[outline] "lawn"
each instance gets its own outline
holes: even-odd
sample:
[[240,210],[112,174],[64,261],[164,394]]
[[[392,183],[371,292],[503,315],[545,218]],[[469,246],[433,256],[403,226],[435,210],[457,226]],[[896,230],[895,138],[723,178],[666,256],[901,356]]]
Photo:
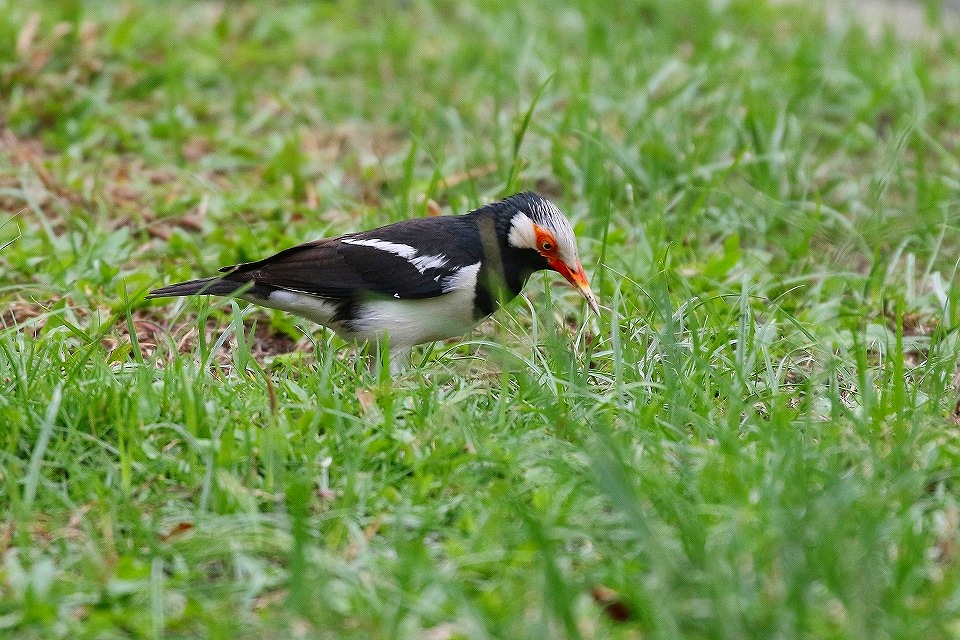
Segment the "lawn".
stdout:
[[[928,2],[926,35],[906,38],[840,12],[827,19],[815,3],[769,5],[751,1],[477,2],[44,2],[0,0],[0,636],[12,638],[413,638],[426,640],[544,638],[960,638],[960,232],[960,46]],[[557,274],[533,277],[522,298],[463,338],[415,350],[413,366],[397,378],[364,366],[353,346],[304,321],[225,300],[143,300],[150,288],[263,256],[295,243],[440,211],[457,214],[526,188],[552,198],[574,221],[584,265],[605,310],[597,319]]]

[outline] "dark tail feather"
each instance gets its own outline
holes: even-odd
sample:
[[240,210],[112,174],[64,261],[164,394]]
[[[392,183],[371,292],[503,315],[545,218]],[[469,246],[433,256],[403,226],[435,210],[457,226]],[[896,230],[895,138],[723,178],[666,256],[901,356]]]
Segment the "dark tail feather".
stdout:
[[226,280],[219,277],[211,277],[173,284],[153,290],[145,298],[150,299],[164,297],[172,297],[194,295],[228,295],[240,290],[249,288],[249,283]]

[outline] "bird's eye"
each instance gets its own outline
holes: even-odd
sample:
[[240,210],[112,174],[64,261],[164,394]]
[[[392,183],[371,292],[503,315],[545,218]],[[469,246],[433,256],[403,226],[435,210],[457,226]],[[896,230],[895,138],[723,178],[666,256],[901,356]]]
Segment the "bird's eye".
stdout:
[[541,249],[544,251],[548,252],[553,250],[553,245],[548,241],[543,241],[541,244]]

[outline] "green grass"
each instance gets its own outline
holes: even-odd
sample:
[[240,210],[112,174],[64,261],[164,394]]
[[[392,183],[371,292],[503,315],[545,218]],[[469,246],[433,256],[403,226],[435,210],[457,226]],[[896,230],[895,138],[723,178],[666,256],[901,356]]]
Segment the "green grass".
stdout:
[[[19,638],[955,638],[960,636],[960,420],[957,257],[960,252],[960,53],[953,33],[917,43],[887,32],[873,41],[856,19],[828,25],[815,6],[769,7],[756,2],[512,3],[337,2],[321,3],[38,3],[0,0],[0,636]],[[424,214],[428,198],[454,213],[525,187],[549,195],[574,219],[584,264],[607,311],[597,320],[557,277],[535,277],[520,300],[464,339],[417,351],[413,368],[396,379],[368,371],[337,338],[284,316],[225,302],[142,300],[150,286],[191,277],[295,243]]]

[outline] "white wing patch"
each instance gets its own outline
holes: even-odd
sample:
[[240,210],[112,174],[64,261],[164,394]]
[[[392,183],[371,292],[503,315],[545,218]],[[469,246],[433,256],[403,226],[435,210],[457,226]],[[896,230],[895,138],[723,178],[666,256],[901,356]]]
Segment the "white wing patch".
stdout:
[[462,267],[452,274],[444,278],[440,281],[442,293],[449,293],[457,291],[466,291],[472,296],[476,288],[477,281],[481,263],[479,262]]
[[409,262],[422,273],[428,269],[435,269],[440,268],[447,264],[448,261],[445,255],[441,254],[416,257]]
[[422,274],[429,269],[438,269],[447,264],[448,260],[444,254],[418,256],[418,250],[410,245],[397,243],[376,239],[366,239],[349,238],[341,240],[342,243],[360,246],[366,246],[390,253],[405,259]]
[[364,239],[348,238],[341,240],[342,243],[360,246],[367,246],[391,253],[409,260],[415,257],[418,252],[415,248],[409,245],[390,242],[377,239]]

